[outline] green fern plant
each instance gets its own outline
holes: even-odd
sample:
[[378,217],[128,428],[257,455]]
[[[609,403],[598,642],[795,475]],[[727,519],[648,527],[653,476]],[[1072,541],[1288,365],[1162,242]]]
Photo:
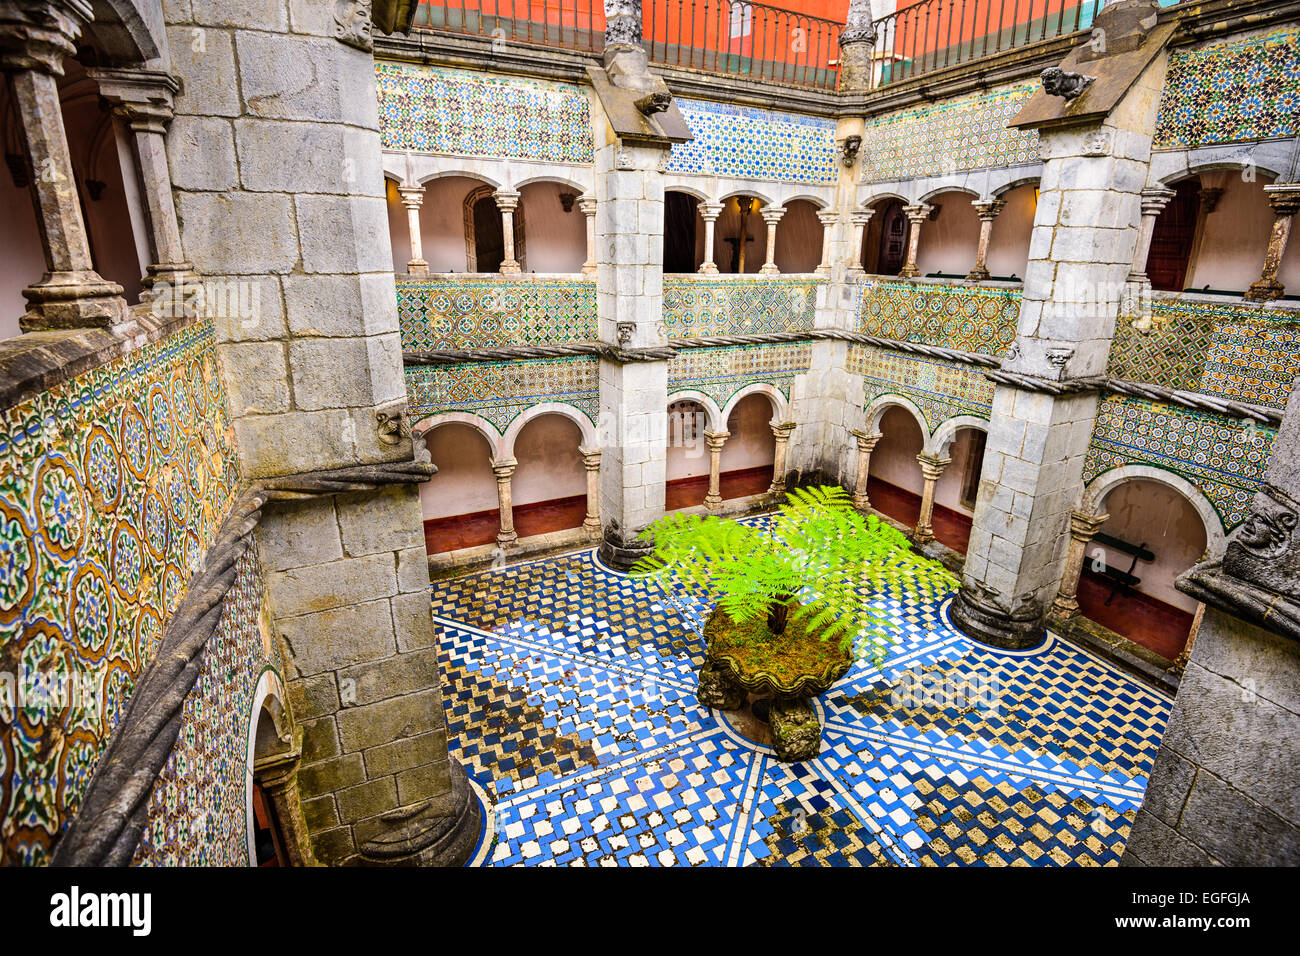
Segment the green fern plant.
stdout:
[[[958,582],[944,567],[913,552],[903,534],[872,515],[864,516],[854,509],[847,491],[834,485],[794,489],[773,516],[769,531],[713,516],[669,514],[651,526],[656,550],[636,566],[634,573],[657,577],[665,587],[677,586],[708,593],[736,625],[766,618],[765,640],[782,641],[790,621],[799,621],[806,632],[838,641],[843,651],[880,664],[893,635],[884,615],[869,606],[867,595],[888,588],[904,600],[922,601],[953,590]],[[794,600],[799,602],[794,612],[787,611]]]

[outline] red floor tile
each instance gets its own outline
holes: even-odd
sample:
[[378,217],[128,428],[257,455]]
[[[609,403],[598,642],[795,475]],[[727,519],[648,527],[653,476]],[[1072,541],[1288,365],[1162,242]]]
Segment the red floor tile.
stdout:
[[[735,499],[765,492],[772,482],[773,470],[771,465],[748,469],[744,469],[723,473],[720,477],[720,494],[723,499]],[[708,477],[706,475],[667,482],[665,488],[665,510],[671,511],[703,504],[708,488]]]
[[[495,509],[464,515],[428,520],[424,522],[427,551],[431,554],[494,543],[499,529],[499,512]],[[513,508],[515,530],[520,538],[580,527],[586,517],[586,496],[582,495],[522,505]]]
[[1108,607],[1105,603],[1112,586],[1111,580],[1093,572],[1086,565],[1080,581],[1077,597],[1083,616],[1155,652],[1172,662],[1182,650],[1194,618],[1192,614],[1149,596],[1132,590],[1117,593]]
[[[868,481],[868,496],[873,508],[912,528],[916,525],[920,512],[920,496],[871,476]],[[972,522],[971,517],[936,503],[931,521],[936,539],[941,543],[959,553],[966,554]]]

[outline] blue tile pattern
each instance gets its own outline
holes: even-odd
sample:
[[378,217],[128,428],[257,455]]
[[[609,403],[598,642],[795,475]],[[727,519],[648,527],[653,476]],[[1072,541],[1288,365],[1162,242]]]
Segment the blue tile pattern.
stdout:
[[[823,751],[812,761],[786,765],[747,733],[741,717],[700,707],[695,699],[696,673],[704,650],[694,630],[657,586],[608,571],[589,550],[434,583],[433,615],[441,636],[441,660],[450,747],[491,802],[490,840],[480,857],[490,865],[1109,865],[1117,862],[1146,785],[1171,701],[1053,635],[1032,652],[1001,652],[975,644],[948,625],[941,596],[921,606],[903,605],[886,593],[872,598],[892,616],[899,640],[880,670],[859,664],[818,702],[824,722]],[[899,691],[907,680],[924,689],[977,681],[997,690],[972,707],[966,699]]]
[[673,146],[668,171],[774,181],[832,185],[837,181],[835,138],[835,120],[706,101],[678,99],[679,108],[693,135],[693,140]]

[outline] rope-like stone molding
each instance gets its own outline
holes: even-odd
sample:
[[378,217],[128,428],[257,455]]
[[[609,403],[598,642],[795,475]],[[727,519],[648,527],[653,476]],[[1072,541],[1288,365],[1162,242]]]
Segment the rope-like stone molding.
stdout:
[[179,735],[183,705],[201,671],[205,650],[219,623],[225,599],[236,577],[238,564],[250,547],[266,501],[295,499],[425,481],[437,470],[428,462],[406,461],[360,466],[267,479],[246,489],[237,499],[205,555],[203,566],[190,582],[189,589],[164,629],[159,649],[140,674],[124,714],[96,766],[77,814],[53,849],[52,866],[129,866],[147,822],[147,801]]
[[1211,412],[1229,417],[1245,419],[1277,427],[1282,422],[1283,410],[1243,403],[1200,393],[1193,393],[1157,385],[1134,382],[1112,378],[1107,378],[1104,386],[1108,392],[1179,405],[1197,410]]
[[1018,388],[1022,390],[1057,395],[1078,394],[1091,391],[1100,391],[1105,387],[1106,379],[1100,376],[1083,377],[1058,381],[1032,375],[995,369],[984,372],[984,376],[995,383]]

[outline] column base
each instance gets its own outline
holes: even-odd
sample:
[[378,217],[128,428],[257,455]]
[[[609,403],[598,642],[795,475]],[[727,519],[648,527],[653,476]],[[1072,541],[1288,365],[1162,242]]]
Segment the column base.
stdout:
[[170,287],[178,287],[198,282],[199,278],[195,272],[192,263],[185,262],[175,263],[155,263],[147,266],[145,275],[142,279],[142,285],[147,289],[152,289],[157,283],[164,283]]
[[832,271],[832,267],[827,264],[825,265],[819,265],[814,271],[815,274],[822,275],[830,275]]
[[1066,619],[1072,618],[1076,616],[1080,613],[1081,609],[1076,598],[1058,595],[1051,607],[1051,613],[1058,617]]
[[854,508],[864,513],[871,510],[871,504],[867,495],[865,493],[860,495],[853,495],[852,502]]
[[1244,294],[1245,299],[1251,301],[1272,301],[1282,298],[1285,293],[1285,288],[1280,282],[1260,279],[1255,281]]
[[766,263],[759,269],[759,274],[764,275],[776,275],[780,274],[779,268],[774,264],[770,263]]
[[407,264],[407,274],[424,276],[430,274],[429,267],[427,261],[421,259],[419,260],[410,260]]
[[972,270],[966,277],[966,281],[983,281],[991,278],[990,272],[986,269],[981,269],[977,270]]
[[598,272],[598,266],[594,263],[584,263],[581,269],[581,274],[584,276],[595,276]]
[[458,761],[451,759],[450,766],[452,789],[448,795],[387,814],[385,822],[393,822],[393,828],[360,844],[359,851],[362,862],[385,865],[462,866],[469,858],[482,832],[483,820],[479,804],[470,786],[467,774]]
[[57,329],[93,328],[112,328],[126,324],[131,319],[120,285],[106,281],[93,271],[77,272],[47,273],[42,281],[23,290],[29,308],[19,321],[20,329],[24,332]]
[[499,273],[505,275],[516,275],[522,273],[520,265],[517,261],[507,260],[500,265]]
[[588,516],[584,521],[582,527],[585,533],[594,540],[600,538],[602,531],[600,519],[598,517]]
[[770,497],[774,499],[779,499],[785,496],[786,492],[786,485],[784,481],[773,481],[766,493]]
[[918,277],[920,273],[919,269],[915,267],[911,267],[903,266],[897,274],[900,278],[909,278]]
[[512,530],[508,532],[499,532],[495,539],[498,546],[504,549],[513,545],[518,541],[518,533]]
[[702,264],[699,270],[698,269],[699,274],[714,275],[719,274],[719,270],[714,262],[707,262]]
[[1035,646],[1042,641],[1045,631],[1045,617],[1036,607],[1030,606],[1013,613],[1009,613],[976,597],[967,586],[963,586],[952,601],[949,612],[952,623],[964,634],[987,645],[1008,650],[1019,650]]
[[617,571],[628,572],[641,560],[654,554],[654,544],[652,539],[648,540],[639,538],[639,532],[622,530],[617,521],[611,521],[605,528],[598,554],[602,562]]
[[720,495],[706,494],[703,504],[708,511],[717,511],[721,506],[723,500]]
[[935,541],[932,529],[919,529],[915,529],[910,536],[913,543],[919,547],[922,547]]

